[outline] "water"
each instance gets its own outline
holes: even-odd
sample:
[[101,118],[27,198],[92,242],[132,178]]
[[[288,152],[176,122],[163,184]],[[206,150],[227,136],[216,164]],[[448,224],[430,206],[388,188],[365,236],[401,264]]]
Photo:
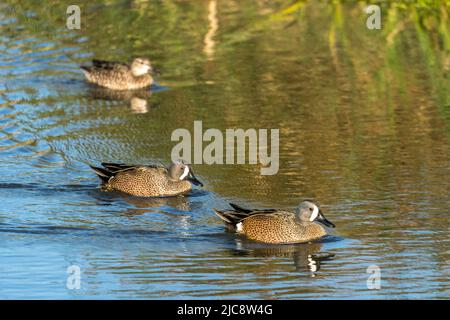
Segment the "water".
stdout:
[[[383,7],[384,26],[381,31],[365,29],[364,5],[345,2],[244,2],[206,1],[196,5],[180,1],[104,3],[78,2],[82,10],[81,30],[68,30],[64,25],[68,3],[60,2],[44,8],[39,3],[8,0],[0,5],[0,164],[2,171],[0,178],[0,298],[78,299],[97,298],[263,298],[274,299],[395,298],[448,298],[450,292],[449,267],[450,148],[449,43],[448,7],[442,4],[430,9],[412,5]],[[188,197],[167,199],[141,199],[100,191],[97,178],[87,165],[107,161],[139,163],[170,162],[171,132],[178,128],[193,129],[193,120],[202,120],[205,128],[280,128],[280,170],[276,176],[260,176],[260,165],[197,165],[193,168],[206,187]],[[337,227],[330,236],[316,243],[287,246],[270,246],[253,243],[226,232],[211,208],[225,208],[230,201],[246,206],[292,208],[305,198],[314,198]],[[141,92],[138,96],[110,95],[87,85],[78,66],[92,58],[129,61],[131,56],[148,56],[161,71],[154,92]],[[68,267],[74,265],[81,267],[81,290],[67,289]],[[380,290],[368,289],[369,266],[379,266],[381,274]]]

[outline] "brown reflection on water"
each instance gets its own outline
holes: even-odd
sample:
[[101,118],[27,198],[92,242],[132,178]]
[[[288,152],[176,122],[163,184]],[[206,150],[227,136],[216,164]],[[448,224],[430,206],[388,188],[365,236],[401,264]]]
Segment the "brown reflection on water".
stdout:
[[128,104],[132,112],[140,114],[147,113],[149,109],[149,100],[153,92],[149,89],[139,90],[123,90],[121,91],[104,88],[93,86],[89,86],[89,94],[92,99],[96,99],[110,101],[115,101],[124,102]]
[[158,212],[164,214],[168,216],[177,218],[181,218],[182,216],[162,211],[160,208],[167,206],[178,210],[187,212],[190,211],[190,204],[187,198],[183,196],[172,197],[150,198],[133,197],[125,195],[121,197],[129,204],[133,206],[132,208],[128,208],[126,214],[133,215],[141,215],[150,212]]

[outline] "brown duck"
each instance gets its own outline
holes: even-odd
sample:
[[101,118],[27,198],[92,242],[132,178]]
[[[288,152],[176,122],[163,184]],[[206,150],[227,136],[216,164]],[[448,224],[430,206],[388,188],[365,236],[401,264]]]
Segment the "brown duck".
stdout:
[[117,190],[131,195],[145,197],[175,196],[189,192],[192,188],[192,184],[204,186],[195,176],[190,166],[180,162],[176,162],[171,164],[168,168],[161,166],[152,165],[148,166],[110,163],[102,163],[103,168],[95,167],[91,166],[102,181],[102,186],[107,190]]
[[153,70],[149,60],[142,58],[137,58],[129,65],[124,63],[113,61],[95,60],[97,59],[92,60],[92,66],[81,66],[86,77],[89,82],[100,86],[115,90],[133,90],[148,87],[154,82],[151,74]]
[[222,210],[213,209],[216,213],[225,223],[230,229],[240,234],[244,235],[249,239],[261,242],[270,243],[277,243],[281,244],[307,242],[321,238],[327,234],[322,224],[333,229],[335,225],[326,219],[320,209],[313,203],[309,201],[303,201],[297,208],[295,212],[291,212],[275,209],[252,210],[243,208],[231,203],[230,204],[235,210]]

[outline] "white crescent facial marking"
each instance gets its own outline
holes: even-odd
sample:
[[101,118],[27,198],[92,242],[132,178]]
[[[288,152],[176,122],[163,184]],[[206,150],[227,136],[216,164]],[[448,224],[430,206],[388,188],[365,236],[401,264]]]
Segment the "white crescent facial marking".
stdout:
[[187,166],[185,166],[183,174],[180,176],[180,180],[182,180],[187,177],[187,176],[189,172],[189,167]]
[[314,208],[312,213],[310,219],[311,222],[315,220],[317,217],[319,213],[319,210],[317,206],[315,205],[314,204]]

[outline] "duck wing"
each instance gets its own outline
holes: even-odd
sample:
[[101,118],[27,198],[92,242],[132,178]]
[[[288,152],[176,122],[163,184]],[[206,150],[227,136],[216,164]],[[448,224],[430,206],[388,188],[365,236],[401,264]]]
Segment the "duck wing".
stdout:
[[93,58],[92,63],[93,67],[101,69],[110,70],[116,70],[127,71],[130,69],[129,65],[121,62],[115,61],[110,61],[94,59]]
[[106,169],[114,173],[121,171],[133,169],[134,169],[140,166],[136,165],[135,165],[120,163],[114,163],[102,162],[101,165]]
[[144,166],[140,165],[135,165],[119,163],[112,163],[104,162],[100,164],[104,167],[102,168],[98,167],[90,166],[92,170],[94,170],[101,180],[105,183],[109,182],[109,180],[119,173],[122,172],[134,170],[151,169],[159,168],[162,169],[166,169],[160,165],[148,165]]
[[270,214],[276,213],[278,211],[275,209],[246,209],[230,202],[230,206],[235,210],[223,210],[213,209],[216,214],[226,223],[234,226],[243,220],[251,216],[265,214],[265,215]]

